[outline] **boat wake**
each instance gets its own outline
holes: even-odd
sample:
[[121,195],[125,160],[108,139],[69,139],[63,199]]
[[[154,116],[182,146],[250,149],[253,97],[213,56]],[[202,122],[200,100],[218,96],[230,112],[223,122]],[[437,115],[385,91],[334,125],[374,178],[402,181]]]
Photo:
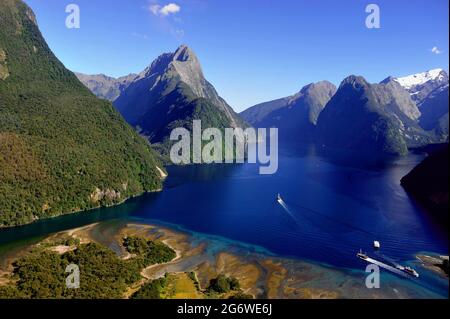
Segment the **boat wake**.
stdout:
[[300,223],[296,217],[290,210],[286,204],[283,200],[284,199],[278,198],[277,201],[284,210],[294,221],[297,225],[298,226],[300,226]]

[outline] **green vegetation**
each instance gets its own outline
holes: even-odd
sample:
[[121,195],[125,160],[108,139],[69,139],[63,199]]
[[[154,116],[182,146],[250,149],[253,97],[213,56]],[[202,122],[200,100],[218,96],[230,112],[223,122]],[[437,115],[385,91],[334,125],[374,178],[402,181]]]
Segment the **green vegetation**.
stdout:
[[[199,98],[195,97],[187,85],[180,84],[176,93],[182,95],[175,98],[169,95],[162,100],[170,105],[176,103],[178,112],[182,114],[183,119],[176,119],[169,123],[164,127],[158,127],[158,130],[143,133],[150,135],[155,143],[153,147],[161,155],[163,162],[170,163],[170,153],[171,147],[178,141],[172,141],[169,139],[171,131],[176,128],[184,128],[193,133],[193,120],[201,120],[202,130],[209,128],[217,128],[221,131],[223,139],[225,136],[225,128],[231,128],[232,124],[225,114],[217,109],[217,107],[205,98]],[[225,155],[227,145],[222,140],[222,154],[218,158],[226,159]],[[193,145],[191,139],[191,150],[190,161],[193,162]],[[205,145],[210,142],[202,140],[201,145],[202,150]],[[144,123],[143,126],[154,126],[156,123]],[[241,127],[246,128],[246,123],[240,122]],[[231,156],[234,160],[235,155]]]
[[[37,246],[31,253],[21,258],[14,263],[14,271],[13,275],[14,285],[0,286],[0,299],[5,298],[77,298],[90,299],[123,298],[127,289],[142,278],[140,272],[144,266],[153,263],[170,261],[175,254],[169,247],[161,243],[147,242],[148,249],[136,257],[126,260],[122,260],[111,250],[95,243],[84,244],[80,245],[73,241],[78,246],[75,250],[67,252],[61,255],[48,249],[51,244]],[[64,271],[69,264],[76,264],[80,270],[80,289],[70,289],[66,287],[66,279],[69,274]],[[59,240],[52,243],[53,246],[61,244]],[[151,287],[141,293],[147,294]],[[137,237],[134,242],[141,241]],[[63,241],[68,245],[67,239]]]
[[45,248],[57,246],[79,246],[81,242],[80,243],[80,239],[69,236],[64,236],[66,237],[56,239],[49,242],[44,241],[39,244],[40,246]]
[[227,277],[223,275],[220,275],[215,279],[211,281],[215,283],[203,291],[201,290],[195,274],[194,272],[189,272],[185,273],[166,273],[164,277],[153,280],[143,285],[137,292],[133,294],[131,298],[136,299],[198,299],[223,298],[246,299],[250,299],[254,297],[244,293],[239,289],[239,283],[236,279]]
[[139,265],[142,268],[155,264],[165,263],[170,261],[176,257],[175,251],[163,243],[160,242],[148,241],[141,237],[127,237],[123,239],[123,244],[129,253],[138,255],[135,260]]
[[211,292],[220,293],[218,294],[227,293],[230,291],[235,291],[240,289],[240,285],[238,280],[236,278],[232,277],[228,277],[222,274],[221,274],[216,278],[211,280],[209,286],[207,290]]
[[[177,255],[171,248],[160,242],[147,241],[140,237],[127,237],[123,239],[123,243],[129,253],[135,255],[128,259],[121,259],[111,250],[97,243],[81,244],[76,239],[63,237],[51,241],[47,240],[35,246],[33,250],[13,263],[14,270],[9,284],[0,286],[0,299],[18,298],[33,299],[116,299],[125,297],[131,287],[142,284],[141,270],[152,264],[169,262]],[[222,298],[249,299],[254,297],[244,293],[240,288],[239,281],[235,278],[221,275],[211,280],[209,286],[202,291],[195,272],[185,273],[166,273],[164,277],[150,281],[142,285],[130,298],[137,299],[171,299]],[[78,265],[80,272],[80,287],[75,289],[67,288],[66,281],[69,274],[65,272],[66,267],[71,264]],[[75,246],[73,250],[60,254],[51,249],[60,245]]]
[[153,280],[148,283],[144,284],[137,292],[133,294],[131,298],[134,299],[162,299],[162,294],[167,284],[167,276],[161,278]]
[[123,119],[110,103],[97,98],[79,82],[73,73],[67,70],[53,54],[42,37],[31,10],[20,0],[1,0],[0,5],[0,217],[0,227],[20,225],[42,218],[119,203],[131,196],[161,188],[161,180],[156,167],[158,163],[148,142],[137,134]]
[[[79,246],[76,250],[68,252],[62,255],[46,250],[36,250],[30,254],[20,259],[14,263],[14,276],[17,281],[15,286],[6,286],[0,287],[0,298],[35,298],[39,299],[56,298],[121,298],[129,285],[140,279],[139,271],[134,267],[130,267],[132,260],[126,261],[121,260],[110,250],[98,244],[86,244]],[[66,287],[66,277],[69,275],[65,272],[66,266],[73,263],[80,267],[80,289],[70,289]]]
[[199,290],[195,284],[195,282],[189,275],[189,273],[166,273],[164,277],[153,280],[145,284],[135,293],[130,297],[133,299],[201,299],[205,297]]
[[193,282],[197,290],[199,291],[201,290],[199,281],[198,280],[196,273],[193,271],[191,271],[187,273],[188,278]]
[[241,292],[236,293],[236,294],[229,297],[228,299],[253,299],[253,296],[249,294],[246,294],[240,291]]

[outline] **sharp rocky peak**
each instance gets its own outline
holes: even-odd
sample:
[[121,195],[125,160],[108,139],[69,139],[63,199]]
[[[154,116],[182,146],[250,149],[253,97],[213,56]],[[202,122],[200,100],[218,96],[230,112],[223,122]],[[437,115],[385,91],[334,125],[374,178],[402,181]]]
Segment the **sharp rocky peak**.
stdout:
[[361,76],[351,75],[347,77],[340,83],[339,89],[346,87],[351,86],[356,89],[361,89],[370,85],[365,79],[365,78]]
[[193,50],[186,45],[182,45],[176,49],[175,52],[168,53],[164,53],[159,56],[153,61],[151,65],[144,70],[140,75],[140,78],[148,77],[161,74],[169,70],[172,70],[179,74],[182,80],[187,80],[188,76],[193,76],[195,78],[203,78],[203,75],[200,63],[198,59]]
[[193,50],[186,45],[181,45],[175,52],[173,55],[173,61],[178,61],[182,62],[198,60]]

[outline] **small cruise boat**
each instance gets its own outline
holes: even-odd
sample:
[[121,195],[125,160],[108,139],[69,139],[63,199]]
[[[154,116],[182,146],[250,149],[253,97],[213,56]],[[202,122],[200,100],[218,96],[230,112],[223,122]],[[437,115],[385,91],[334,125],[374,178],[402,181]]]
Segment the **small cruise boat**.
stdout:
[[396,264],[398,265],[395,265],[395,268],[399,270],[408,274],[417,278],[419,277],[419,274],[415,270],[410,267],[406,267],[401,265]]
[[277,200],[278,202],[282,201],[282,199],[279,193],[277,195]]
[[380,249],[380,242],[378,241],[374,241],[373,246],[374,244],[374,249]]
[[409,267],[404,267],[404,270],[403,271],[417,278],[419,277],[419,274],[413,269]]
[[397,264],[395,266],[396,269],[403,271],[405,270],[405,267],[401,265]]

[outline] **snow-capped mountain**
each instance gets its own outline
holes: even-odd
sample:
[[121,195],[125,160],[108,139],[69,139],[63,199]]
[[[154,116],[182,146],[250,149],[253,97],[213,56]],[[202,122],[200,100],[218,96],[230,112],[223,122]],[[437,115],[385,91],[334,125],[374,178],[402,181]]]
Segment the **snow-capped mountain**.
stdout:
[[428,131],[433,131],[436,138],[436,142],[444,142],[448,141],[449,135],[449,126],[448,122],[449,110],[448,96],[449,92],[449,79],[447,73],[442,69],[436,69],[408,76],[399,78],[395,78],[392,80],[398,83],[410,93],[411,99],[416,103],[422,115],[419,119],[419,123],[422,128]]
[[440,81],[444,79],[445,79],[446,74],[444,70],[442,69],[435,69],[424,72],[403,77],[397,78],[395,80],[406,89],[410,89],[418,85],[422,85],[429,81]]
[[434,69],[428,71],[394,79],[397,82],[403,87],[411,94],[411,98],[416,102],[419,107],[425,98],[433,91],[438,88],[448,84],[449,80],[447,73],[442,69]]

